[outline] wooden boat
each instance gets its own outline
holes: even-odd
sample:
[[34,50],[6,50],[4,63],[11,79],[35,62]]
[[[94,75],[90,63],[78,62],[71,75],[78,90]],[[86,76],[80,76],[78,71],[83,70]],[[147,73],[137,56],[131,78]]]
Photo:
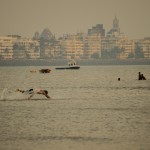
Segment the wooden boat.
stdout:
[[42,69],[38,71],[41,73],[50,73],[52,71],[49,69]]

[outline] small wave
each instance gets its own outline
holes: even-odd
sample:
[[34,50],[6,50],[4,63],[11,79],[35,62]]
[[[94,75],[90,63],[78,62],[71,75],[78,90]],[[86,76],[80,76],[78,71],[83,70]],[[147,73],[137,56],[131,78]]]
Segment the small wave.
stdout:
[[53,99],[45,99],[37,98],[35,99],[4,99],[0,100],[1,101],[40,101],[47,100],[45,101],[51,100]]
[[106,87],[107,89],[116,90],[123,90],[121,89],[128,90],[150,90],[150,87],[142,87],[138,86],[140,87],[136,86],[138,87]]
[[[4,98],[6,99],[0,99],[0,101],[6,102],[4,101],[11,101],[9,102],[13,101],[11,102],[16,101],[30,101],[28,102],[33,101],[78,101],[79,99],[79,101],[83,100],[88,101],[86,100],[91,100],[91,98],[82,98],[70,97],[64,98],[66,97],[62,98],[53,98],[49,99],[45,98],[34,98],[30,99],[24,98],[10,99]],[[97,98],[98,101],[100,99],[98,98]],[[96,100],[96,98],[94,99]]]
[[1,94],[1,100],[5,99],[4,98],[4,94],[6,93],[7,88],[4,88]]
[[32,136],[34,137],[12,137],[0,139],[0,141],[11,141],[22,140],[37,141],[52,140],[59,140],[57,141],[64,140],[69,140],[81,142],[85,141],[86,143],[86,141],[97,142],[108,142],[113,140],[109,138],[92,137],[74,136],[44,136],[36,137]]
[[146,90],[150,90],[150,87],[138,86],[133,87],[131,86],[132,87],[124,86],[116,86],[118,87],[114,86],[87,86],[75,87],[71,87],[67,86],[69,87],[48,87],[46,88],[55,89],[59,89],[63,90],[72,89],[101,89],[116,90],[116,89],[119,90],[125,89],[129,90],[127,89],[132,90],[139,90],[137,89]]

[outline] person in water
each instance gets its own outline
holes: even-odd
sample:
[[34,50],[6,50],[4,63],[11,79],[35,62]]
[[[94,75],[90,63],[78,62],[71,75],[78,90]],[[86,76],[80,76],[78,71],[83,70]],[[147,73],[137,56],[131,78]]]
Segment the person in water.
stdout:
[[140,71],[138,74],[138,80],[142,80],[142,77]]
[[31,95],[27,98],[30,99],[36,94],[41,94],[48,98],[49,99],[50,99],[50,95],[49,97],[48,92],[47,90],[39,89],[35,90],[31,89],[27,90],[23,90],[17,89],[16,91],[27,94]]
[[146,80],[145,76],[142,74],[141,75],[142,80]]
[[138,79],[139,80],[146,80],[145,76],[139,72]]

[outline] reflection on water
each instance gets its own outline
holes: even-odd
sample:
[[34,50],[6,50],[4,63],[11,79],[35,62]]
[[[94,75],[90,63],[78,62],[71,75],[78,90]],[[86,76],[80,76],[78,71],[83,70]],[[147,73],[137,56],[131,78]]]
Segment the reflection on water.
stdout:
[[[42,150],[40,149],[47,150],[51,149],[56,150],[75,150],[80,149],[93,150],[114,150],[118,149],[125,150],[129,149],[140,150],[148,150],[150,147],[149,140],[150,142],[150,100],[149,96],[150,84],[150,66],[95,66],[91,67],[83,67],[79,70],[55,70],[53,66],[50,74],[30,73],[31,67],[6,67],[0,68],[0,91],[1,95],[0,106],[0,144],[2,150]],[[27,100],[28,95],[24,95],[14,91],[18,88],[24,89],[35,88],[43,88],[48,90],[52,99],[48,100],[43,95],[37,95],[30,100]],[[146,76],[147,80],[139,81],[137,80],[139,70]],[[121,81],[117,81],[118,77],[120,77]],[[40,69],[41,67],[36,68],[34,69]],[[5,87],[7,90],[4,92]]]

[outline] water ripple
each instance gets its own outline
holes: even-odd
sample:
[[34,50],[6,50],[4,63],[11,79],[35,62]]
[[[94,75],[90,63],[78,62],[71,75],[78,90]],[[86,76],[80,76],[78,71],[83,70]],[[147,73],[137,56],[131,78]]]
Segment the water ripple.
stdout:
[[33,136],[31,137],[12,137],[0,139],[0,141],[10,141],[23,140],[36,141],[41,140],[39,141],[50,140],[59,140],[57,141],[64,140],[68,140],[79,141],[83,142],[84,141],[99,142],[101,141],[102,142],[108,142],[113,140],[109,138],[92,137],[74,136],[35,136],[37,137]]

